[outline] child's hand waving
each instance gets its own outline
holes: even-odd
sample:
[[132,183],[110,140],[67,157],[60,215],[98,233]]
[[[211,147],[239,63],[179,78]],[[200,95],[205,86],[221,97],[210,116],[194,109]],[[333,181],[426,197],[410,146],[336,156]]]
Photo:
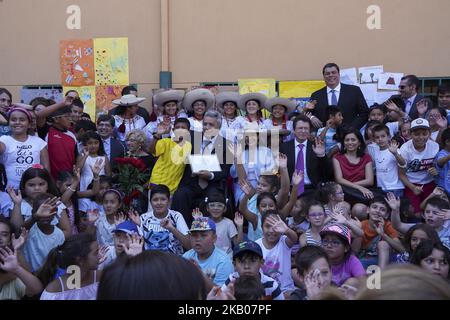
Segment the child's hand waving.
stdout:
[[12,238],[12,244],[14,251],[16,251],[20,249],[26,241],[28,237],[28,232],[26,228],[22,227],[21,229],[21,233],[18,239],[14,235]]
[[127,236],[130,241],[130,243],[128,247],[124,244],[122,244],[125,253],[129,256],[135,256],[143,252],[143,246],[144,242],[142,237],[135,233],[130,236],[128,233]]
[[193,220],[198,219],[203,217],[203,215],[199,208],[195,208],[192,213],[192,217],[195,219]]
[[274,231],[278,233],[285,234],[289,229],[289,228],[286,224],[279,216],[271,215],[265,220],[271,225]]
[[125,214],[121,212],[117,214],[114,217],[114,223],[116,226],[120,224],[125,221],[126,221],[126,217],[127,218]]
[[0,248],[0,269],[1,269],[7,272],[12,272],[16,271],[19,267],[19,265],[17,257],[14,251],[13,251],[8,247],[2,247],[4,248]]
[[141,226],[141,221],[140,217],[138,213],[135,209],[131,208],[128,213],[128,216],[132,222],[136,224],[137,226]]
[[16,205],[20,205],[22,201],[22,197],[20,189],[16,193],[12,187],[7,187],[7,189],[6,190],[14,204]]
[[234,222],[238,228],[242,228],[244,224],[244,219],[242,214],[238,211],[235,212]]
[[301,171],[294,171],[292,178],[292,184],[295,185],[299,185],[304,178],[304,172],[300,170]]
[[57,210],[56,208],[58,203],[60,199],[57,197],[52,197],[54,198],[49,198],[42,203],[38,209],[35,214],[36,217],[43,218],[47,218],[52,216],[56,214]]
[[309,273],[305,276],[304,282],[306,289],[308,299],[312,299],[317,297],[320,293],[322,288],[321,287],[320,274],[320,270],[319,269],[315,269]]
[[390,191],[387,195],[387,196],[385,199],[388,204],[393,211],[396,211],[400,209],[400,199],[397,197],[391,192]]

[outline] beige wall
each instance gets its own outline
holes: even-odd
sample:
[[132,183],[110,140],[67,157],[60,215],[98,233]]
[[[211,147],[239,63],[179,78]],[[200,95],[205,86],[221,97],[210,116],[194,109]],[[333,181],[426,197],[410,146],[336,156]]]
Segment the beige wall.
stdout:
[[[383,64],[386,70],[414,73],[420,76],[450,76],[450,44],[448,40],[450,0],[350,0],[340,1],[318,0],[169,0],[169,68],[173,73],[174,87],[188,87],[199,82],[232,82],[240,78],[271,77],[280,80],[297,80],[320,79],[322,65],[329,61],[335,61],[343,67]],[[11,88],[16,95],[21,85],[59,84],[59,39],[104,37],[129,37],[130,81],[139,84],[142,92],[157,87],[161,68],[161,9],[159,0],[2,0],[0,4],[0,86]],[[72,4],[80,5],[82,14],[82,30],[68,30],[66,26],[66,8]],[[381,7],[382,30],[369,31],[366,26],[366,8],[373,3]]]

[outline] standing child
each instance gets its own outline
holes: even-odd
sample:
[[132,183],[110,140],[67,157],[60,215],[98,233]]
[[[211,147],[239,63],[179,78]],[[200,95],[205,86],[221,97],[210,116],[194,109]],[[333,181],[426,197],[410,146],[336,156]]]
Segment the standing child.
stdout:
[[99,175],[105,175],[110,176],[111,172],[108,159],[104,152],[103,143],[101,138],[97,133],[92,131],[88,131],[82,136],[81,141],[83,145],[83,154],[78,157],[77,162],[77,168],[81,169],[80,191],[85,191],[94,178],[93,173],[93,168],[98,160],[100,159],[104,166]]
[[47,147],[47,143],[38,137],[34,136],[28,135],[28,130],[30,127],[32,119],[30,112],[22,108],[12,108],[9,112],[9,125],[11,129],[11,135],[0,136],[0,154],[3,158],[2,162],[5,166],[8,185],[17,190],[19,187],[21,177],[25,170],[31,167],[35,164],[40,164],[49,171],[50,167]]
[[[39,299],[44,300],[96,300],[98,284],[101,277],[101,271],[97,271],[98,266],[101,259],[99,252],[99,247],[94,235],[90,234],[81,234],[70,237],[65,243],[60,245],[49,252],[46,262],[38,276],[46,288]],[[80,276],[78,284],[74,289],[72,277],[70,269],[77,265]],[[63,274],[55,279],[58,271]]]
[[51,173],[53,178],[56,178],[60,171],[71,171],[75,163],[77,150],[77,143],[75,135],[68,129],[71,127],[71,114],[72,112],[71,107],[66,105],[52,113],[51,117],[52,123],[45,140],[48,145],[48,151],[50,162]]
[[274,279],[280,284],[281,290],[285,296],[288,296],[295,288],[291,273],[291,250],[293,245],[297,243],[297,234],[286,225],[275,210],[271,210],[264,213],[262,217],[263,237],[257,240],[256,242],[262,249],[264,261],[263,272]]
[[[58,191],[48,171],[42,168],[32,167],[25,171],[20,182],[19,191],[16,193],[12,188],[8,188],[7,191],[13,202],[13,206],[11,216],[11,222],[18,230],[23,226],[28,229],[36,222],[32,220],[33,204],[34,201],[38,195],[49,193],[55,198],[59,195]],[[71,234],[71,228],[69,218],[68,218],[65,206],[60,202],[57,206],[57,211],[56,215],[51,223],[58,226],[62,231],[67,239]]]
[[356,256],[352,253],[351,244],[351,237],[349,229],[345,226],[338,224],[331,224],[324,227],[320,233],[322,240],[322,245],[329,257],[332,271],[332,282],[339,286],[345,283],[349,278],[358,278],[366,275],[365,271],[361,263]]
[[264,274],[261,269],[264,264],[263,254],[260,246],[256,242],[250,241],[246,241],[238,244],[233,250],[233,263],[235,272],[231,274],[222,287],[223,291],[229,283],[240,277],[253,277],[260,283],[261,283],[265,291],[264,300],[284,300],[284,296],[281,292],[279,283],[270,277]]
[[129,215],[133,222],[140,227],[145,243],[145,250],[155,250],[168,251],[180,255],[184,252],[183,247],[188,250],[191,248],[190,240],[188,234],[189,230],[184,219],[183,215],[179,212],[169,209],[170,197],[170,191],[168,187],[164,185],[157,185],[152,188],[150,192],[149,203],[151,207],[148,212],[140,216],[134,211],[130,211]]
[[216,238],[217,240],[215,223],[209,218],[201,217],[193,221],[190,231],[190,239],[192,249],[183,254],[183,258],[193,261],[202,271],[209,281],[207,287],[211,288],[213,285],[222,286],[233,271],[233,266],[230,258],[226,253],[215,246]]
[[324,207],[322,203],[316,200],[311,200],[307,206],[307,210],[306,219],[310,222],[311,228],[301,235],[299,239],[300,247],[303,247],[307,245],[313,245],[320,246],[321,244],[320,229],[321,231],[323,227],[325,222],[325,211]]
[[223,216],[226,212],[227,208],[225,196],[219,193],[215,193],[208,196],[206,209],[210,217],[216,225],[216,231],[217,237],[216,246],[226,252],[232,258],[232,246],[238,244],[243,241],[243,216],[238,212],[236,212],[234,220],[235,224],[229,219]]
[[406,167],[406,163],[398,151],[398,144],[395,140],[391,140],[389,128],[385,125],[378,125],[371,130],[373,131],[375,143],[368,146],[368,152],[372,158],[374,163],[376,172],[377,184],[385,193],[392,192],[398,197],[402,197],[403,195],[404,186],[399,177],[397,167],[404,168]]
[[325,150],[328,156],[332,150],[337,144],[338,142],[336,138],[336,129],[342,124],[343,118],[341,110],[336,106],[331,106],[327,108],[328,112],[328,119],[324,128],[319,128],[317,132],[318,137],[325,143]]
[[39,194],[34,200],[31,221],[28,238],[24,246],[24,255],[26,260],[29,264],[33,272],[35,272],[40,269],[50,251],[54,248],[62,244],[65,240],[64,233],[57,227],[52,224],[52,220],[54,219],[57,210],[56,206],[59,199],[50,194],[45,193],[43,194]]
[[412,122],[411,127],[411,133],[412,139],[404,144],[400,149],[400,154],[406,162],[406,168],[399,168],[399,176],[406,188],[404,194],[411,202],[415,209],[416,216],[419,216],[421,211],[420,204],[433,190],[435,186],[430,170],[433,169],[433,161],[436,155],[439,151],[439,145],[435,142],[429,139],[430,135],[430,127],[427,120],[419,118]]

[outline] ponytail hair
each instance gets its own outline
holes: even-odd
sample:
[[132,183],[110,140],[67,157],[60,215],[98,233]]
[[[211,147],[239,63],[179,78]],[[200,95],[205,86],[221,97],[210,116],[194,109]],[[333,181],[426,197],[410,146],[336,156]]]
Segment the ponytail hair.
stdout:
[[94,234],[82,233],[70,237],[61,245],[54,248],[50,251],[44,264],[37,273],[37,276],[41,281],[45,288],[54,278],[57,273],[58,268],[65,269],[71,265],[79,265],[79,258],[84,259],[90,254],[90,244],[96,241],[96,238]]
[[330,201],[330,197],[336,192],[336,189],[338,185],[336,182],[331,181],[329,182],[320,183],[319,188],[316,193],[316,199],[321,202],[325,204],[329,202]]

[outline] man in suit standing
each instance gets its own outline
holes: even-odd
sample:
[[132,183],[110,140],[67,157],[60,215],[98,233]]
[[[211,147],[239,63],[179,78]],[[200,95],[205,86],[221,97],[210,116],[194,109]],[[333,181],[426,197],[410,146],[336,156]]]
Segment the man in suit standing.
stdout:
[[399,90],[400,94],[393,96],[389,99],[398,98],[402,99],[405,105],[404,111],[409,117],[412,120],[419,118],[419,112],[417,108],[417,103],[425,97],[417,93],[420,87],[420,81],[417,76],[413,75],[408,75],[402,78],[399,86]]
[[360,88],[356,86],[343,84],[340,81],[340,71],[339,66],[334,63],[327,63],[323,69],[323,77],[327,86],[315,92],[311,96],[311,100],[314,102],[307,105],[306,110],[312,112],[310,119],[316,128],[321,128],[328,119],[328,114],[327,110],[328,106],[336,105],[341,110],[343,117],[343,124],[357,128],[358,130],[362,128],[368,119],[369,110],[365,99]]
[[115,120],[113,116],[103,114],[98,117],[97,122],[97,129],[98,133],[101,137],[103,142],[104,148],[112,169],[115,167],[115,163],[114,159],[117,158],[124,157],[126,154],[126,147],[124,143],[112,136],[115,125]]
[[217,192],[221,193],[225,192],[226,177],[228,176],[230,167],[227,163],[226,152],[227,150],[225,138],[219,134],[222,122],[222,116],[216,111],[210,110],[205,113],[203,121],[203,132],[197,132],[191,131],[191,139],[192,149],[191,154],[200,155],[217,155],[221,168],[221,172],[212,172],[205,170],[193,173],[190,165],[186,165],[183,177],[177,190],[174,194],[172,200],[172,210],[182,213],[188,225],[192,222],[192,211],[196,205],[195,200],[202,200],[209,194]]
[[325,147],[323,141],[318,138],[316,138],[314,143],[309,140],[312,127],[311,122],[305,115],[299,115],[294,119],[293,126],[295,139],[281,144],[280,148],[280,152],[286,155],[288,160],[287,164],[289,176],[292,177],[294,170],[304,172],[304,178],[301,185],[299,187],[299,194],[304,192],[311,193],[316,189],[320,182],[323,182],[327,180],[331,173],[329,169],[331,166],[328,162],[325,151]]

